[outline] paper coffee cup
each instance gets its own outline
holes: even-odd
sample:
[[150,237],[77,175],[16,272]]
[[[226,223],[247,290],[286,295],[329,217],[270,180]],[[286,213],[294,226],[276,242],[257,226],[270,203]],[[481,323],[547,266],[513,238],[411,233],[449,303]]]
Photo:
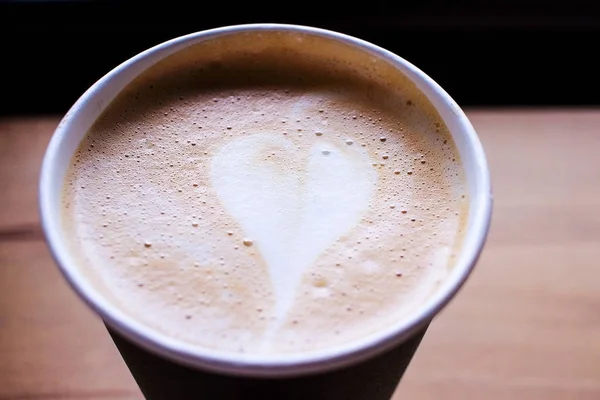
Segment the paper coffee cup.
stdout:
[[[218,28],[182,36],[153,47],[124,62],[105,75],[82,95],[62,119],[49,144],[43,163],[40,182],[39,199],[42,226],[53,257],[66,279],[83,300],[100,316],[111,329],[144,349],[178,363],[218,373],[255,377],[286,377],[325,372],[359,363],[396,347],[426,327],[432,319],[453,297],[467,279],[477,260],[485,241],[491,217],[492,199],[489,173],[483,149],[477,135],[465,114],[446,92],[422,71],[404,59],[386,50],[367,42],[344,34],[310,27],[275,24],[252,24]],[[202,350],[156,332],[136,321],[109,302],[88,281],[69,252],[61,222],[61,194],[67,168],[84,135],[113,99],[135,78],[146,69],[164,58],[192,45],[225,35],[262,30],[275,30],[315,35],[331,40],[345,43],[373,56],[385,59],[411,80],[431,102],[449,129],[462,160],[470,199],[465,239],[457,260],[449,276],[436,292],[424,303],[417,313],[362,340],[334,350],[324,350],[317,353],[273,356],[223,355],[207,349]]]

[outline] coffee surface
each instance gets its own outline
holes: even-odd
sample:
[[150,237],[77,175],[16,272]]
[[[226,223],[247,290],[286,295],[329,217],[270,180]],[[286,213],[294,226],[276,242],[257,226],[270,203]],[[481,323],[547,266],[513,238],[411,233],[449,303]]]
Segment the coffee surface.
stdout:
[[266,32],[223,37],[196,45],[162,60],[131,83],[109,106],[83,139],[65,179],[63,218],[73,252],[86,275],[111,302],[138,321],[170,337],[197,346],[225,351],[263,354],[304,352],[340,346],[381,330],[415,312],[448,275],[461,244],[468,203],[464,175],[456,148],[441,118],[414,85],[382,59],[361,53],[345,44],[308,35]]

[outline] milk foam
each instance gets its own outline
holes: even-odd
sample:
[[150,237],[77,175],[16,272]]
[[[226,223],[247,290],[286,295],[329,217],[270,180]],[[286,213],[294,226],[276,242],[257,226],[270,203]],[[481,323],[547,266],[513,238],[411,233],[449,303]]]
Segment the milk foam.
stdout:
[[385,62],[358,53],[345,45],[312,36],[298,41],[296,35],[258,33],[205,42],[156,65],[128,87],[93,125],[74,157],[65,182],[63,212],[71,249],[91,283],[116,306],[152,330],[197,347],[259,354],[302,353],[344,345],[391,326],[417,310],[447,276],[461,245],[467,202],[461,161],[444,123],[414,86]]
[[[212,183],[228,212],[237,220],[263,256],[268,266],[276,299],[276,325],[282,321],[293,302],[303,273],[334,241],[357,224],[369,205],[377,180],[377,175],[365,150],[347,143],[323,138],[312,145],[306,154],[302,154],[285,135],[276,133],[271,135],[259,134],[234,139],[223,147],[213,156],[211,174]],[[272,163],[271,157],[279,158],[280,162]],[[300,163],[301,169],[293,168]]]

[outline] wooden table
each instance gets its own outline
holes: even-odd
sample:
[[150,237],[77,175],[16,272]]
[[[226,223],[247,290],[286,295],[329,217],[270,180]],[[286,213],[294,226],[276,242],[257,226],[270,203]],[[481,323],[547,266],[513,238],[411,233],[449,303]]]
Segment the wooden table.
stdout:
[[[490,162],[495,195],[495,209],[489,241],[476,270],[460,294],[432,324],[394,399],[508,399],[515,400],[600,399],[600,110],[467,110],[481,137]],[[51,259],[40,231],[36,197],[39,168],[45,147],[58,121],[58,117],[0,118],[0,399],[138,399],[142,396],[100,321],[87,309],[66,284]]]

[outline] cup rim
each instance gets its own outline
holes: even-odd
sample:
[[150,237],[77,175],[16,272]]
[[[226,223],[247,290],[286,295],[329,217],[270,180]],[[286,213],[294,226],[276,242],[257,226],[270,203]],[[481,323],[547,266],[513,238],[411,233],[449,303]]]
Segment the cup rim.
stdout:
[[[168,40],[147,49],[128,59],[107,73],[84,92],[64,116],[55,130],[44,155],[39,183],[38,200],[42,229],[53,259],[67,281],[80,298],[112,328],[130,340],[147,350],[188,366],[241,376],[268,377],[296,376],[329,370],[359,362],[388,350],[406,340],[428,324],[431,320],[454,296],[466,281],[475,265],[486,241],[491,219],[493,197],[488,166],[482,145],[473,127],[464,113],[444,89],[422,71],[400,56],[369,42],[349,35],[326,29],[300,25],[273,23],[256,23],[225,26],[191,33]],[[460,257],[443,286],[436,291],[417,312],[393,325],[393,329],[385,329],[339,348],[303,354],[284,354],[279,357],[253,356],[217,352],[180,342],[141,324],[109,302],[89,284],[71,259],[63,242],[57,211],[50,200],[54,192],[62,190],[55,184],[56,161],[61,155],[60,149],[63,142],[68,140],[70,127],[98,90],[138,61],[182,44],[186,47],[217,36],[260,30],[265,31],[274,30],[310,34],[343,42],[380,57],[396,66],[401,65],[431,89],[452,112],[469,144],[469,149],[478,169],[477,184],[481,188],[470,201],[477,206],[469,210],[469,217],[475,221],[465,237]]]

